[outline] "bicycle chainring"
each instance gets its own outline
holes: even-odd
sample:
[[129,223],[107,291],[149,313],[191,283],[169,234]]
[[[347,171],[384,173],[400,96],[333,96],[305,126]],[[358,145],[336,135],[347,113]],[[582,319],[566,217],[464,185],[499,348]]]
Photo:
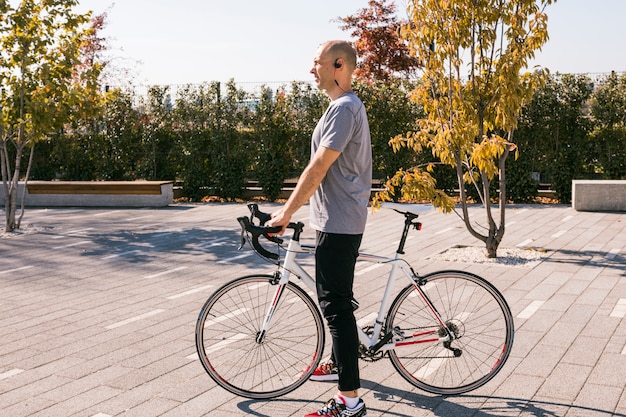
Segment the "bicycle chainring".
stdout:
[[[359,343],[359,356],[363,361],[370,362],[375,362],[380,360],[384,358],[386,352],[381,351],[373,352],[371,351],[361,343]],[[367,326],[362,328],[362,329],[366,335],[371,336],[373,332],[373,326]]]

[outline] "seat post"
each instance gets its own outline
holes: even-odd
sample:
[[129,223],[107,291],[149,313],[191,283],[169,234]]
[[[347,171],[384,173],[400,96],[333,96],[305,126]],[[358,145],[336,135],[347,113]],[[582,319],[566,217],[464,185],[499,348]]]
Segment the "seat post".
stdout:
[[413,220],[418,217],[416,215],[405,211],[404,216],[405,216],[404,227],[399,245],[396,252],[398,254],[404,254],[404,248],[408,234],[409,229],[413,224]]

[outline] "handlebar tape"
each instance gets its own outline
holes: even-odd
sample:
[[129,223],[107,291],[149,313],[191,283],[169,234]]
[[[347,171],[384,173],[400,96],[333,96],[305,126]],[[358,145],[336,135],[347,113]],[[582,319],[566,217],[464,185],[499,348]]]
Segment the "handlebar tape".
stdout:
[[276,253],[271,252],[262,247],[262,246],[259,242],[259,237],[262,236],[269,240],[280,244],[283,240],[270,234],[281,232],[282,227],[278,226],[274,227],[258,226],[251,223],[247,216],[237,217],[237,219],[243,229],[250,233],[252,237],[251,242],[254,249],[261,255],[269,259],[278,260],[280,256]]

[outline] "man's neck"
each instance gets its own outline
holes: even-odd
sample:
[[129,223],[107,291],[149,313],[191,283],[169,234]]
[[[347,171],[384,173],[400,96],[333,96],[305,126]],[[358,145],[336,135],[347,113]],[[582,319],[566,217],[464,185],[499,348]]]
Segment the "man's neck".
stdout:
[[327,90],[326,92],[327,96],[332,100],[330,101],[334,101],[340,97],[345,94],[350,93],[353,91],[351,88],[346,89],[342,89],[341,87],[337,85],[331,90]]

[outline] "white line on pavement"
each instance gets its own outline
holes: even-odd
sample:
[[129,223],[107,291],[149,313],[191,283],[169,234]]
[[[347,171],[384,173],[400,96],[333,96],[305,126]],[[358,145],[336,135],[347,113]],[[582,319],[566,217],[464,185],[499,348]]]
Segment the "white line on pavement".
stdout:
[[626,317],[626,298],[623,298],[619,299],[615,307],[610,315],[611,317],[622,318]]
[[552,238],[556,238],[560,237],[566,233],[567,233],[567,230],[559,230],[559,231],[551,236]]
[[250,309],[243,307],[239,309],[221,316],[217,317],[214,319],[205,321],[204,326],[206,328],[238,316],[248,311]]
[[0,275],[5,274],[22,270],[31,268],[34,266],[22,266],[24,267],[20,267],[8,270],[0,271]]
[[430,360],[427,364],[421,368],[415,373],[415,377],[421,379],[426,378],[436,371],[444,364],[446,359],[444,357],[448,354],[446,351],[442,351],[437,355],[435,355],[435,358]]
[[56,250],[58,249],[69,248],[75,246],[91,243],[91,241],[87,240],[83,241],[81,241],[70,244],[53,247],[52,249]]
[[360,327],[365,327],[363,326],[371,325],[377,317],[379,315],[375,312],[373,312],[357,321],[357,325]]
[[524,310],[517,315],[517,318],[523,319],[527,319],[531,317],[534,313],[536,313],[541,306],[546,302],[542,301],[536,300],[532,302],[524,309]]
[[573,217],[574,216],[570,215],[565,217],[562,219],[562,222],[566,222],[573,218]]
[[[235,335],[221,341],[212,346],[205,347],[205,353],[208,355],[214,352],[224,348],[233,343],[234,343],[247,337],[244,333],[240,333]],[[190,355],[193,357],[194,355]]]
[[157,239],[167,236],[172,234],[172,232],[161,232],[163,233],[158,233],[152,236],[150,236],[150,240]]
[[125,325],[144,319],[161,313],[166,310],[161,309],[157,309],[122,321],[106,326],[105,328],[109,330],[124,326]]
[[117,213],[117,211],[105,211],[107,212],[103,212],[94,214],[94,216],[106,216],[108,215]]
[[608,259],[615,259],[618,254],[620,253],[620,249],[616,248],[612,249],[604,256]]
[[254,253],[246,253],[248,254],[244,254],[222,260],[217,262],[217,264],[223,264],[228,263],[232,261],[242,259],[250,256]]
[[25,370],[16,368],[0,374],[0,380],[6,379],[21,373]]
[[447,227],[449,228],[446,228],[442,230],[435,232],[434,235],[437,235],[445,233],[454,229],[451,227]]
[[196,293],[203,291],[212,287],[214,285],[210,284],[200,287],[196,288],[180,293],[167,297],[167,299],[171,300],[179,298]]
[[522,242],[516,245],[518,247],[522,247],[528,245],[528,244],[533,242],[533,239],[527,239]]
[[360,276],[373,270],[378,268],[384,264],[380,263],[375,263],[355,273],[355,276]]
[[199,248],[202,249],[220,245],[222,245],[225,241],[230,239],[226,237],[222,237],[198,244],[194,245],[195,248]]
[[60,235],[54,236],[53,235],[52,239],[60,239],[65,238],[68,236],[76,235],[80,235],[84,234],[83,232],[93,229],[94,228],[88,227],[90,228],[79,229],[66,232]]
[[154,278],[172,273],[182,270],[186,269],[188,267],[186,266],[182,266],[173,269],[164,271],[143,277],[146,278]]
[[142,252],[141,250],[131,250],[133,251],[129,251],[116,254],[109,255],[102,258],[100,259],[104,260],[115,259],[113,258],[121,257],[129,255],[138,254]]

